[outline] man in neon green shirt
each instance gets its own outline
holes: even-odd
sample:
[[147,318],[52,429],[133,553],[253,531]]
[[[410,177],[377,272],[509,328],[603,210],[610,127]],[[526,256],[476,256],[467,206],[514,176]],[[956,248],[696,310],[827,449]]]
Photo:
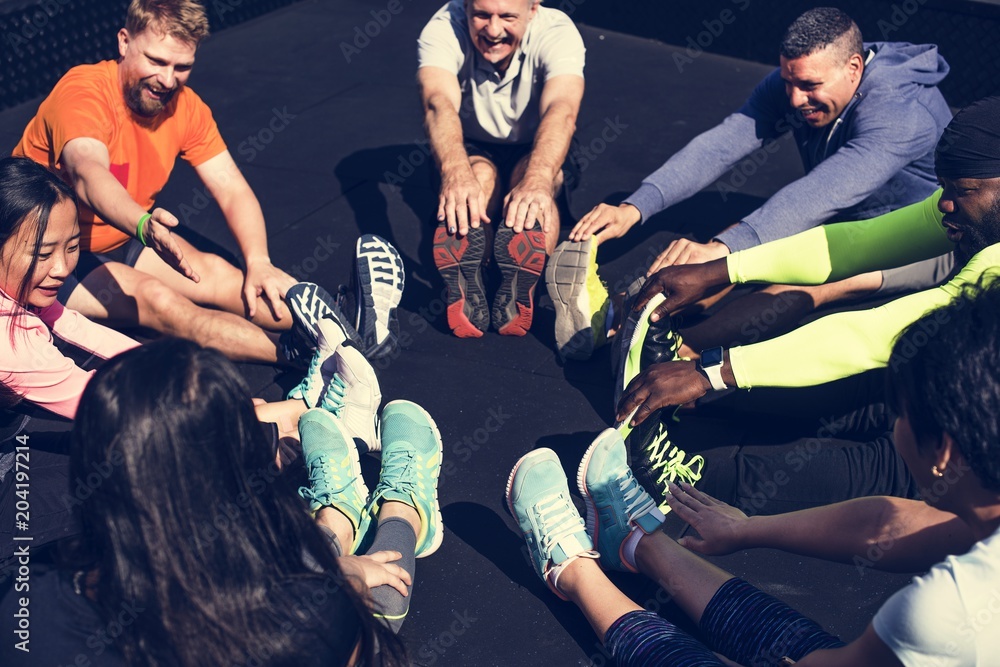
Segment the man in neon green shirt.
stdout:
[[949,302],[967,286],[979,282],[985,274],[1000,271],[1000,96],[978,101],[955,116],[937,146],[935,165],[942,189],[924,201],[870,220],[833,224],[733,254],[705,264],[667,267],[650,278],[636,302],[637,311],[660,293],[666,298],[650,317],[654,321],[702,298],[711,288],[729,284],[753,282],[816,285],[873,270],[893,268],[955,250],[961,270],[949,283],[867,310],[830,315],[777,338],[748,346],[703,351],[700,361],[676,361],[652,365],[630,382],[617,407],[617,418],[637,425],[662,406],[687,404],[711,391],[732,387],[804,387],[825,383],[887,365],[893,341],[901,330],[931,310]]

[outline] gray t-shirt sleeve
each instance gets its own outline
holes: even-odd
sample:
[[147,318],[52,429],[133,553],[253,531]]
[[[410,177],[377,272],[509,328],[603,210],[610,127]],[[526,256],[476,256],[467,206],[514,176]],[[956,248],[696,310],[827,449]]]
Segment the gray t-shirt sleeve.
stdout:
[[[418,68],[430,66],[444,69],[456,75],[460,72],[465,59],[462,40],[468,37],[463,32],[463,26],[455,15],[456,3],[450,2],[435,13],[423,29],[418,39]],[[458,9],[462,8],[459,2]]]
[[552,21],[538,37],[537,58],[539,68],[544,74],[544,81],[556,76],[569,75],[584,76],[585,48],[581,35],[572,21],[565,14],[552,12],[553,16]]

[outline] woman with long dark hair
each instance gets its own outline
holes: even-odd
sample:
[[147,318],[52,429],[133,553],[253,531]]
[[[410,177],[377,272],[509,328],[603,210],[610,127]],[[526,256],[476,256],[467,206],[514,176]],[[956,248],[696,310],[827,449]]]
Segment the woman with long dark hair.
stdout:
[[[32,576],[30,598],[33,624],[30,664],[72,664],[79,654],[100,665],[256,665],[279,666],[403,664],[402,644],[372,614],[353,577],[346,577],[331,544],[281,477],[267,474],[273,459],[267,436],[257,417],[246,384],[233,365],[218,352],[184,341],[165,338],[107,361],[87,387],[74,424],[71,469],[72,479],[94,479],[89,495],[78,505],[84,530],[76,548],[69,551],[72,566]],[[5,614],[16,596],[11,595],[2,606]]]

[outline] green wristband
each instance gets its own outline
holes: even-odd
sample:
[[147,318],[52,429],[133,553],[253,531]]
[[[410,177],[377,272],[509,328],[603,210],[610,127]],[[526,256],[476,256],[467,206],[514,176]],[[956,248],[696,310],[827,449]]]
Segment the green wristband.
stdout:
[[147,221],[152,217],[150,213],[146,213],[139,219],[136,230],[136,234],[143,246],[148,246],[148,245],[144,237],[144,226]]

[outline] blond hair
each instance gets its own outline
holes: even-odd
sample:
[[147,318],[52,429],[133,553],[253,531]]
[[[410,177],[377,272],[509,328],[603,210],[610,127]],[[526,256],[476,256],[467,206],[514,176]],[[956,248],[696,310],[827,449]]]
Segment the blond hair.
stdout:
[[157,32],[173,37],[178,40],[196,45],[209,34],[209,24],[205,7],[196,0],[132,0],[128,8],[125,27],[130,34],[136,35],[149,28]]

